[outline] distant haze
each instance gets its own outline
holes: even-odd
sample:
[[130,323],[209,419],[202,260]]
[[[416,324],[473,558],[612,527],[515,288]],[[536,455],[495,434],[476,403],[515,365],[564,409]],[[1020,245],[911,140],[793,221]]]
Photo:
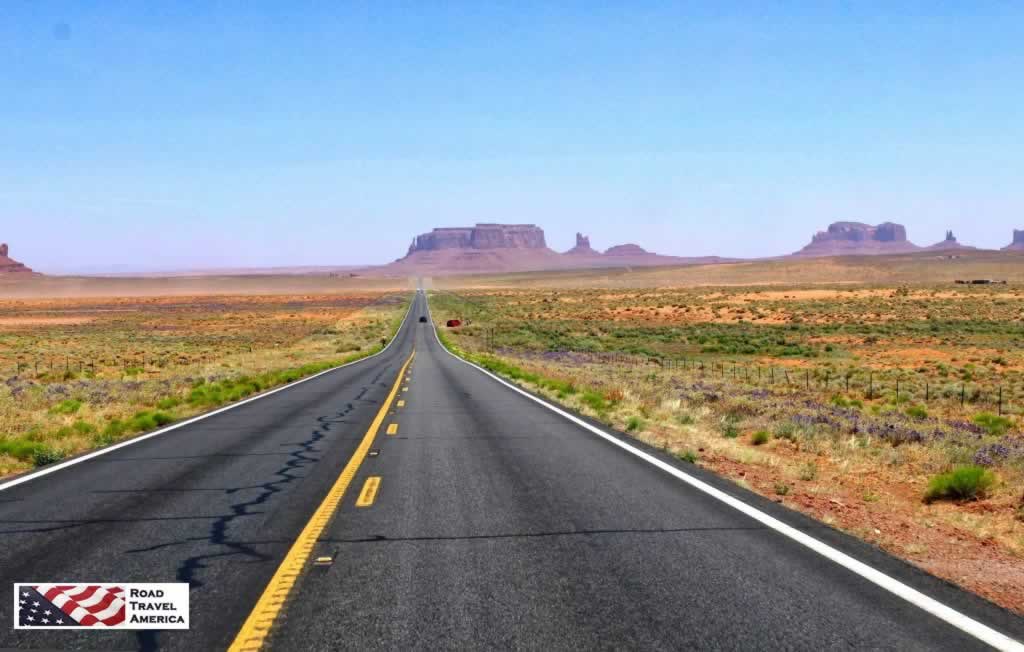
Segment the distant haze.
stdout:
[[8,5],[0,25],[0,60],[5,61],[0,118],[0,240],[11,243],[13,257],[42,272],[102,272],[384,263],[403,256],[413,236],[435,227],[490,222],[539,224],[553,250],[566,251],[581,230],[597,250],[630,241],[664,255],[756,257],[795,252],[832,221],[899,222],[918,245],[937,243],[950,228],[964,244],[996,249],[1010,243],[1013,228],[1024,228],[1024,85],[1019,82],[1024,63],[1024,5],[1017,3],[921,3],[910,9],[877,4],[721,8],[719,3],[559,7],[557,3],[445,6],[436,2],[381,9],[375,4],[293,8],[277,3],[212,4],[18,3]]

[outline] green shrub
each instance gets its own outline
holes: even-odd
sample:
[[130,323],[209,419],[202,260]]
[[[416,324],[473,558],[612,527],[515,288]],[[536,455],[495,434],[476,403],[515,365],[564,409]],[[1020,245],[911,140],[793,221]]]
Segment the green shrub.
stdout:
[[34,452],[32,459],[34,466],[38,467],[58,462],[64,459],[65,455],[62,453],[56,450],[46,446],[42,446]]
[[628,419],[626,425],[626,429],[628,432],[632,432],[644,429],[644,422],[640,417],[633,416]]
[[96,427],[89,423],[82,420],[77,420],[72,427],[78,434],[84,435],[88,435],[92,434],[96,432]]
[[181,399],[174,397],[168,397],[170,398],[165,398],[157,402],[157,407],[161,410],[170,410],[180,405],[181,403]]
[[737,427],[734,423],[730,422],[726,422],[723,428],[723,436],[727,438],[734,439],[739,436],[739,431]]
[[41,443],[18,438],[13,439],[0,439],[0,455],[7,455],[15,458],[21,461],[29,461],[34,459],[37,454],[47,447]]
[[51,408],[50,413],[53,414],[72,415],[78,412],[82,405],[81,401],[74,399],[67,399],[62,401],[58,404]]
[[912,405],[905,410],[905,414],[910,417],[918,419],[926,419],[928,415],[927,409],[921,405]]
[[154,429],[158,426],[152,414],[148,412],[140,412],[133,416],[130,422],[129,429],[133,431],[144,431]]
[[599,393],[592,390],[586,390],[582,393],[581,398],[582,402],[597,412],[604,412],[609,408],[609,404],[602,394]]
[[678,454],[678,458],[683,461],[692,464],[696,463],[698,456],[693,451],[687,450]]
[[122,421],[117,419],[113,419],[104,428],[102,432],[103,439],[111,442],[121,438],[127,432],[128,428],[126,424]]
[[796,441],[797,431],[797,425],[790,421],[786,421],[779,424],[775,429],[774,436],[779,439],[785,439],[794,442]]
[[754,433],[751,439],[751,443],[756,446],[762,445],[768,442],[771,438],[770,433],[764,430],[761,430]]
[[802,481],[813,481],[817,476],[817,467],[815,463],[811,462],[801,466],[799,476]]
[[789,486],[783,483],[776,483],[774,488],[777,495],[784,496],[788,494],[790,490]]
[[980,466],[970,465],[956,468],[952,471],[934,476],[930,481],[924,497],[926,502],[930,502],[942,499],[967,500],[983,497],[995,482],[995,477],[992,472]]
[[152,417],[157,426],[163,426],[173,422],[174,418],[166,413],[159,411],[152,413]]
[[989,434],[997,436],[1005,434],[1013,424],[1011,420],[1005,417],[999,416],[986,412],[982,412],[974,416],[973,421],[978,425],[986,429]]

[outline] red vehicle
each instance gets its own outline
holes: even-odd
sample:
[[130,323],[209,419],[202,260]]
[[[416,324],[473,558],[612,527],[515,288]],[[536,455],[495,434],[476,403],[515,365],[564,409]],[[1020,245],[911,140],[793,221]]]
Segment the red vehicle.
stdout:
[[446,326],[450,328],[457,327],[461,326],[461,320],[455,319],[451,319],[446,322]]

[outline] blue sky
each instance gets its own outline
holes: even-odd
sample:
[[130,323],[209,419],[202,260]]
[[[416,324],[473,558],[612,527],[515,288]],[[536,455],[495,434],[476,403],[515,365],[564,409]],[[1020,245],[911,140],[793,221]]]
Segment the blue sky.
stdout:
[[832,220],[901,221],[918,244],[931,244],[950,227],[966,243],[995,248],[1009,242],[1012,228],[1024,226],[1024,3],[830,3],[380,3],[138,2],[59,3],[11,0],[0,9],[0,240],[9,241],[16,258],[45,271],[374,263],[400,257],[412,236],[436,226],[492,221],[536,222],[545,228],[550,246],[567,250],[580,229],[600,248],[629,240],[669,255],[763,256],[795,251]]

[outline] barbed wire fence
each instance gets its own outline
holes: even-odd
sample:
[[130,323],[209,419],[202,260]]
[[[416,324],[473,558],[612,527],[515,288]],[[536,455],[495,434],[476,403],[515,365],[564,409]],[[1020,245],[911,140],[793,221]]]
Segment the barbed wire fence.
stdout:
[[[1002,377],[993,382],[959,379],[938,379],[903,369],[877,370],[850,367],[842,370],[801,365],[764,365],[699,355],[673,357],[615,351],[564,348],[551,349],[541,354],[549,356],[571,356],[591,364],[616,364],[622,366],[646,366],[689,372],[702,378],[714,378],[755,386],[842,395],[849,400],[863,399],[869,401],[885,399],[897,404],[918,403],[930,406],[940,402],[962,409],[988,407],[1001,416],[1013,411],[1018,405],[1018,395]],[[477,308],[488,318],[500,317],[491,307],[450,291],[438,291]],[[501,353],[495,346],[498,330],[495,326],[483,326],[484,349],[492,353]]]

